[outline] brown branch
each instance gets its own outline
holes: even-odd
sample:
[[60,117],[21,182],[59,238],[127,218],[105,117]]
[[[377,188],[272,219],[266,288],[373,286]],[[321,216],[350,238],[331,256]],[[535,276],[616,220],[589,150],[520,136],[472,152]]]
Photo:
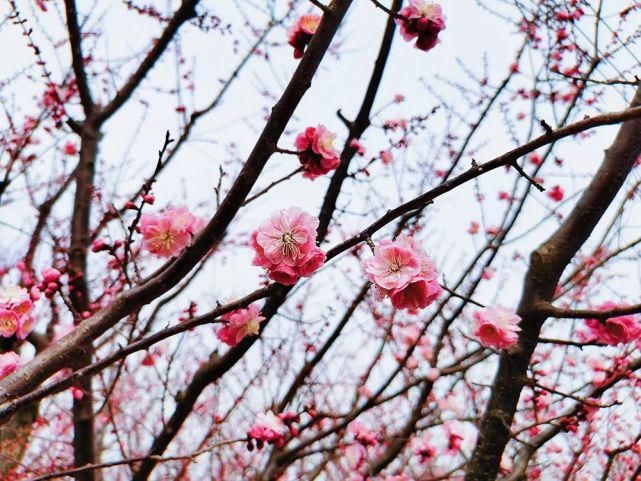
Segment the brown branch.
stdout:
[[84,57],[82,47],[82,35],[78,21],[78,15],[75,0],[65,0],[65,9],[70,46],[72,57],[72,66],[75,76],[82,106],[86,117],[91,115],[94,109],[94,105],[84,63]]
[[125,465],[132,465],[149,459],[153,459],[159,463],[174,461],[191,460],[215,449],[223,446],[240,442],[246,442],[245,438],[220,442],[199,450],[189,455],[173,456],[162,457],[160,456],[146,456],[136,457],[110,462],[100,463],[82,466],[40,476],[31,479],[30,481],[42,481],[59,478],[66,476],[75,475],[108,468]]
[[180,28],[184,23],[196,16],[196,12],[195,8],[200,0],[183,0],[180,6],[176,11],[160,36],[155,42],[153,46],[142,61],[136,70],[119,90],[111,101],[96,113],[96,120],[99,125],[107,120],[124,105],[138,86],[157,62],[173,39]]
[[641,313],[641,304],[637,304],[628,306],[623,306],[606,310],[574,309],[566,309],[555,307],[550,303],[542,300],[533,307],[538,313],[547,317],[571,319],[596,319],[604,321],[610,318],[627,315],[637,314]]

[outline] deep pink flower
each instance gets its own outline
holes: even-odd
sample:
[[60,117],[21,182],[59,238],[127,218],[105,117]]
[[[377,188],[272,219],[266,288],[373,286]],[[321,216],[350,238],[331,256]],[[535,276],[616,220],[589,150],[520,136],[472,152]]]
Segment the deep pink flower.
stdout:
[[76,146],[72,141],[68,141],[64,146],[63,150],[66,155],[71,155],[69,156],[77,155],[78,151]]
[[274,444],[278,446],[283,446],[285,439],[285,435],[288,431],[288,428],[281,418],[275,415],[271,410],[266,413],[259,413],[256,417],[255,423],[247,433],[248,437],[249,438],[257,441],[258,447],[260,449],[263,443]]
[[481,344],[486,347],[493,347],[499,349],[507,349],[515,345],[518,341],[518,333],[521,329],[518,325],[521,319],[514,311],[502,306],[489,306],[475,312],[474,317],[475,323],[474,336],[477,337]]
[[251,305],[246,308],[233,311],[221,316],[221,319],[227,322],[217,333],[218,339],[232,347],[237,345],[242,339],[248,336],[255,336],[259,334],[260,328],[260,323],[266,319],[260,315],[260,308],[256,305]]
[[20,356],[16,353],[11,351],[1,354],[0,355],[0,379],[4,378],[4,377],[18,369],[21,361]]
[[299,208],[293,207],[288,209],[275,212],[272,217],[252,233],[252,243],[255,253],[253,264],[265,268],[268,272],[270,278],[285,285],[293,285],[301,277],[308,277],[323,265],[326,257],[324,252],[316,246],[318,219],[304,212]]
[[396,22],[400,27],[400,33],[407,42],[416,39],[415,47],[421,50],[428,51],[435,47],[438,42],[438,36],[441,31],[445,29],[445,18],[440,5],[424,0],[409,0],[409,5],[399,11],[399,15],[405,18],[397,18]]
[[192,238],[202,229],[204,222],[201,218],[195,216],[185,207],[171,207],[159,214],[146,214],[141,216],[140,223],[140,229],[143,236],[143,245],[148,251],[161,257],[170,257],[178,255],[182,250],[190,244]]
[[309,127],[303,132],[298,135],[295,141],[295,145],[299,153],[298,157],[304,171],[303,176],[312,180],[337,168],[340,163],[339,155],[335,148],[333,143],[336,135],[328,130],[324,125],[320,124],[315,127]]
[[[594,319],[587,319],[585,322],[593,337],[600,342],[607,345],[615,345],[623,343],[628,343],[641,338],[641,322],[637,316],[629,315],[611,318],[601,321]],[[606,302],[598,307],[599,310],[611,310],[619,306],[612,302]]]
[[563,200],[564,196],[564,192],[561,186],[557,185],[556,185],[550,189],[547,193],[548,197],[553,200],[557,202],[559,202]]
[[317,14],[307,14],[300,17],[296,23],[288,30],[288,42],[294,49],[294,58],[299,59],[302,57],[307,46],[310,42],[319,25],[321,20],[321,16]]

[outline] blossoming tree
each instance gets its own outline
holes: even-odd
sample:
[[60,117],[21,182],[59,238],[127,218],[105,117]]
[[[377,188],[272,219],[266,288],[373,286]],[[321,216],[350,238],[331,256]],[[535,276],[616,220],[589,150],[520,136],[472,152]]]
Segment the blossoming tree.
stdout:
[[641,304],[639,207],[641,136],[638,30],[641,6],[628,0],[462,1],[394,0],[137,1],[10,0],[1,8],[3,45],[10,46],[0,82],[3,110],[0,168],[0,478],[4,479],[146,480],[151,479],[408,481],[412,480],[641,479]]

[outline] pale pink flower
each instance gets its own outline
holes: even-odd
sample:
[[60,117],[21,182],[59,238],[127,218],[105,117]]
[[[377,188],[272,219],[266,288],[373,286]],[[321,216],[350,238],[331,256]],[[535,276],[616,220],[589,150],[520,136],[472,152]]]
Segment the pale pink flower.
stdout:
[[191,243],[191,239],[204,227],[204,221],[200,218],[195,216],[185,207],[171,207],[159,214],[145,214],[141,216],[140,223],[140,230],[143,236],[143,245],[148,251],[161,257],[170,257],[178,255],[181,251]]
[[[595,340],[607,345],[615,345],[623,343],[628,343],[641,338],[641,322],[638,316],[628,315],[606,319],[605,321],[600,321],[596,319],[587,319],[585,322]],[[621,306],[611,302],[606,302],[598,307],[599,310],[611,310]]]
[[386,290],[401,289],[405,288],[410,282],[420,271],[420,260],[413,251],[395,241],[381,241],[376,248],[374,257],[368,260],[364,264],[364,269],[369,280],[374,283],[379,287]]
[[380,298],[389,297],[393,306],[399,309],[405,309],[414,310],[426,308],[442,294],[442,289],[438,282],[436,268],[423,249],[419,247],[411,237],[401,235],[394,241],[381,241],[375,250],[375,256],[364,263],[364,268],[369,280],[375,284]]
[[243,339],[248,336],[255,336],[259,334],[260,330],[260,323],[266,319],[260,315],[260,308],[256,305],[251,305],[246,308],[233,311],[221,316],[221,319],[227,322],[217,333],[218,339],[232,347],[237,345]]
[[317,14],[307,14],[301,16],[295,24],[288,30],[288,42],[294,49],[294,58],[298,59],[302,57],[307,46],[310,42],[319,25],[321,20],[321,16]]
[[1,354],[0,355],[0,379],[4,378],[9,374],[17,370],[20,365],[21,359],[17,353],[11,351]]
[[479,310],[474,313],[475,326],[474,335],[484,347],[493,347],[499,349],[507,349],[514,346],[518,341],[518,333],[521,329],[518,325],[522,319],[514,311],[505,307],[500,306],[489,306]]
[[309,277],[324,264],[326,255],[316,245],[318,219],[304,212],[299,208],[293,207],[288,209],[275,212],[272,217],[252,233],[252,243],[255,253],[253,264],[265,268],[268,272],[270,278],[285,285],[292,285],[301,277]]
[[438,36],[441,31],[445,29],[445,18],[440,5],[424,0],[409,0],[409,5],[399,11],[399,16],[405,18],[397,18],[396,22],[400,27],[400,33],[407,42],[416,39],[415,47],[421,50],[428,51],[435,47],[438,42]]
[[295,145],[298,152],[298,157],[304,172],[303,176],[312,180],[337,168],[340,163],[340,157],[334,145],[336,134],[331,133],[324,125],[320,124],[315,127],[309,127],[295,138]]
[[247,434],[250,439],[256,440],[259,448],[260,449],[263,443],[274,444],[281,447],[284,443],[285,435],[289,430],[281,418],[277,416],[270,410],[266,413],[259,413],[256,417],[255,423],[248,432]]

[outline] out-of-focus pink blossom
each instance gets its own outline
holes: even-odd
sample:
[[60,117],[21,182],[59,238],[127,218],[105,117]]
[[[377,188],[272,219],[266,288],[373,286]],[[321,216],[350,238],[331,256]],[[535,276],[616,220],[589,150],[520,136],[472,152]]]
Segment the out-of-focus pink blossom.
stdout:
[[[596,319],[587,319],[585,322],[595,340],[607,345],[615,345],[623,343],[628,343],[641,338],[641,323],[638,316],[630,315],[616,317],[610,318],[604,321],[600,321]],[[607,302],[600,305],[597,309],[606,311],[621,307],[612,302]]]
[[318,219],[304,212],[299,207],[293,207],[286,210],[281,210],[274,213],[271,218],[254,231],[251,238],[255,254],[253,264],[265,268],[270,278],[284,285],[294,285],[300,277],[309,277],[324,264],[326,254],[316,246]]
[[481,344],[486,347],[492,347],[500,349],[507,349],[513,347],[518,341],[519,324],[521,319],[514,311],[502,306],[490,306],[479,310],[474,313],[475,326],[474,331],[474,336],[477,337]]
[[271,410],[266,413],[259,413],[256,417],[255,423],[247,433],[249,439],[257,441],[258,449],[262,448],[263,443],[274,444],[278,446],[282,446],[285,440],[285,436],[288,431],[288,428],[280,417],[275,415]]
[[1,379],[18,369],[20,365],[21,359],[19,355],[14,352],[10,351],[0,355],[0,379]]
[[390,150],[385,150],[380,152],[380,157],[384,165],[389,165],[392,163],[393,159],[393,155]]
[[298,151],[298,157],[304,172],[303,176],[312,180],[337,168],[340,163],[339,155],[334,146],[334,140],[337,134],[331,133],[324,125],[320,124],[315,127],[309,127],[303,132],[298,135],[295,141],[295,145]]
[[161,257],[170,257],[178,255],[182,250],[190,244],[192,237],[196,235],[203,227],[204,221],[200,218],[194,215],[185,207],[171,207],[159,214],[145,214],[141,216],[140,223],[140,230],[143,236],[143,246],[150,252]]
[[563,200],[564,196],[564,191],[562,187],[558,185],[555,185],[555,186],[548,190],[547,195],[549,198],[557,202],[559,202]]
[[218,339],[230,346],[235,346],[244,338],[248,336],[257,336],[260,330],[260,323],[266,319],[260,315],[260,308],[256,305],[252,305],[243,309],[238,309],[222,316],[221,319],[228,323],[218,330],[217,335]]
[[399,16],[405,18],[397,18],[396,21],[400,28],[400,33],[407,42],[416,39],[415,47],[421,50],[428,51],[435,47],[438,42],[438,36],[441,31],[445,29],[445,18],[440,5],[424,0],[410,0],[409,5],[399,11]]

